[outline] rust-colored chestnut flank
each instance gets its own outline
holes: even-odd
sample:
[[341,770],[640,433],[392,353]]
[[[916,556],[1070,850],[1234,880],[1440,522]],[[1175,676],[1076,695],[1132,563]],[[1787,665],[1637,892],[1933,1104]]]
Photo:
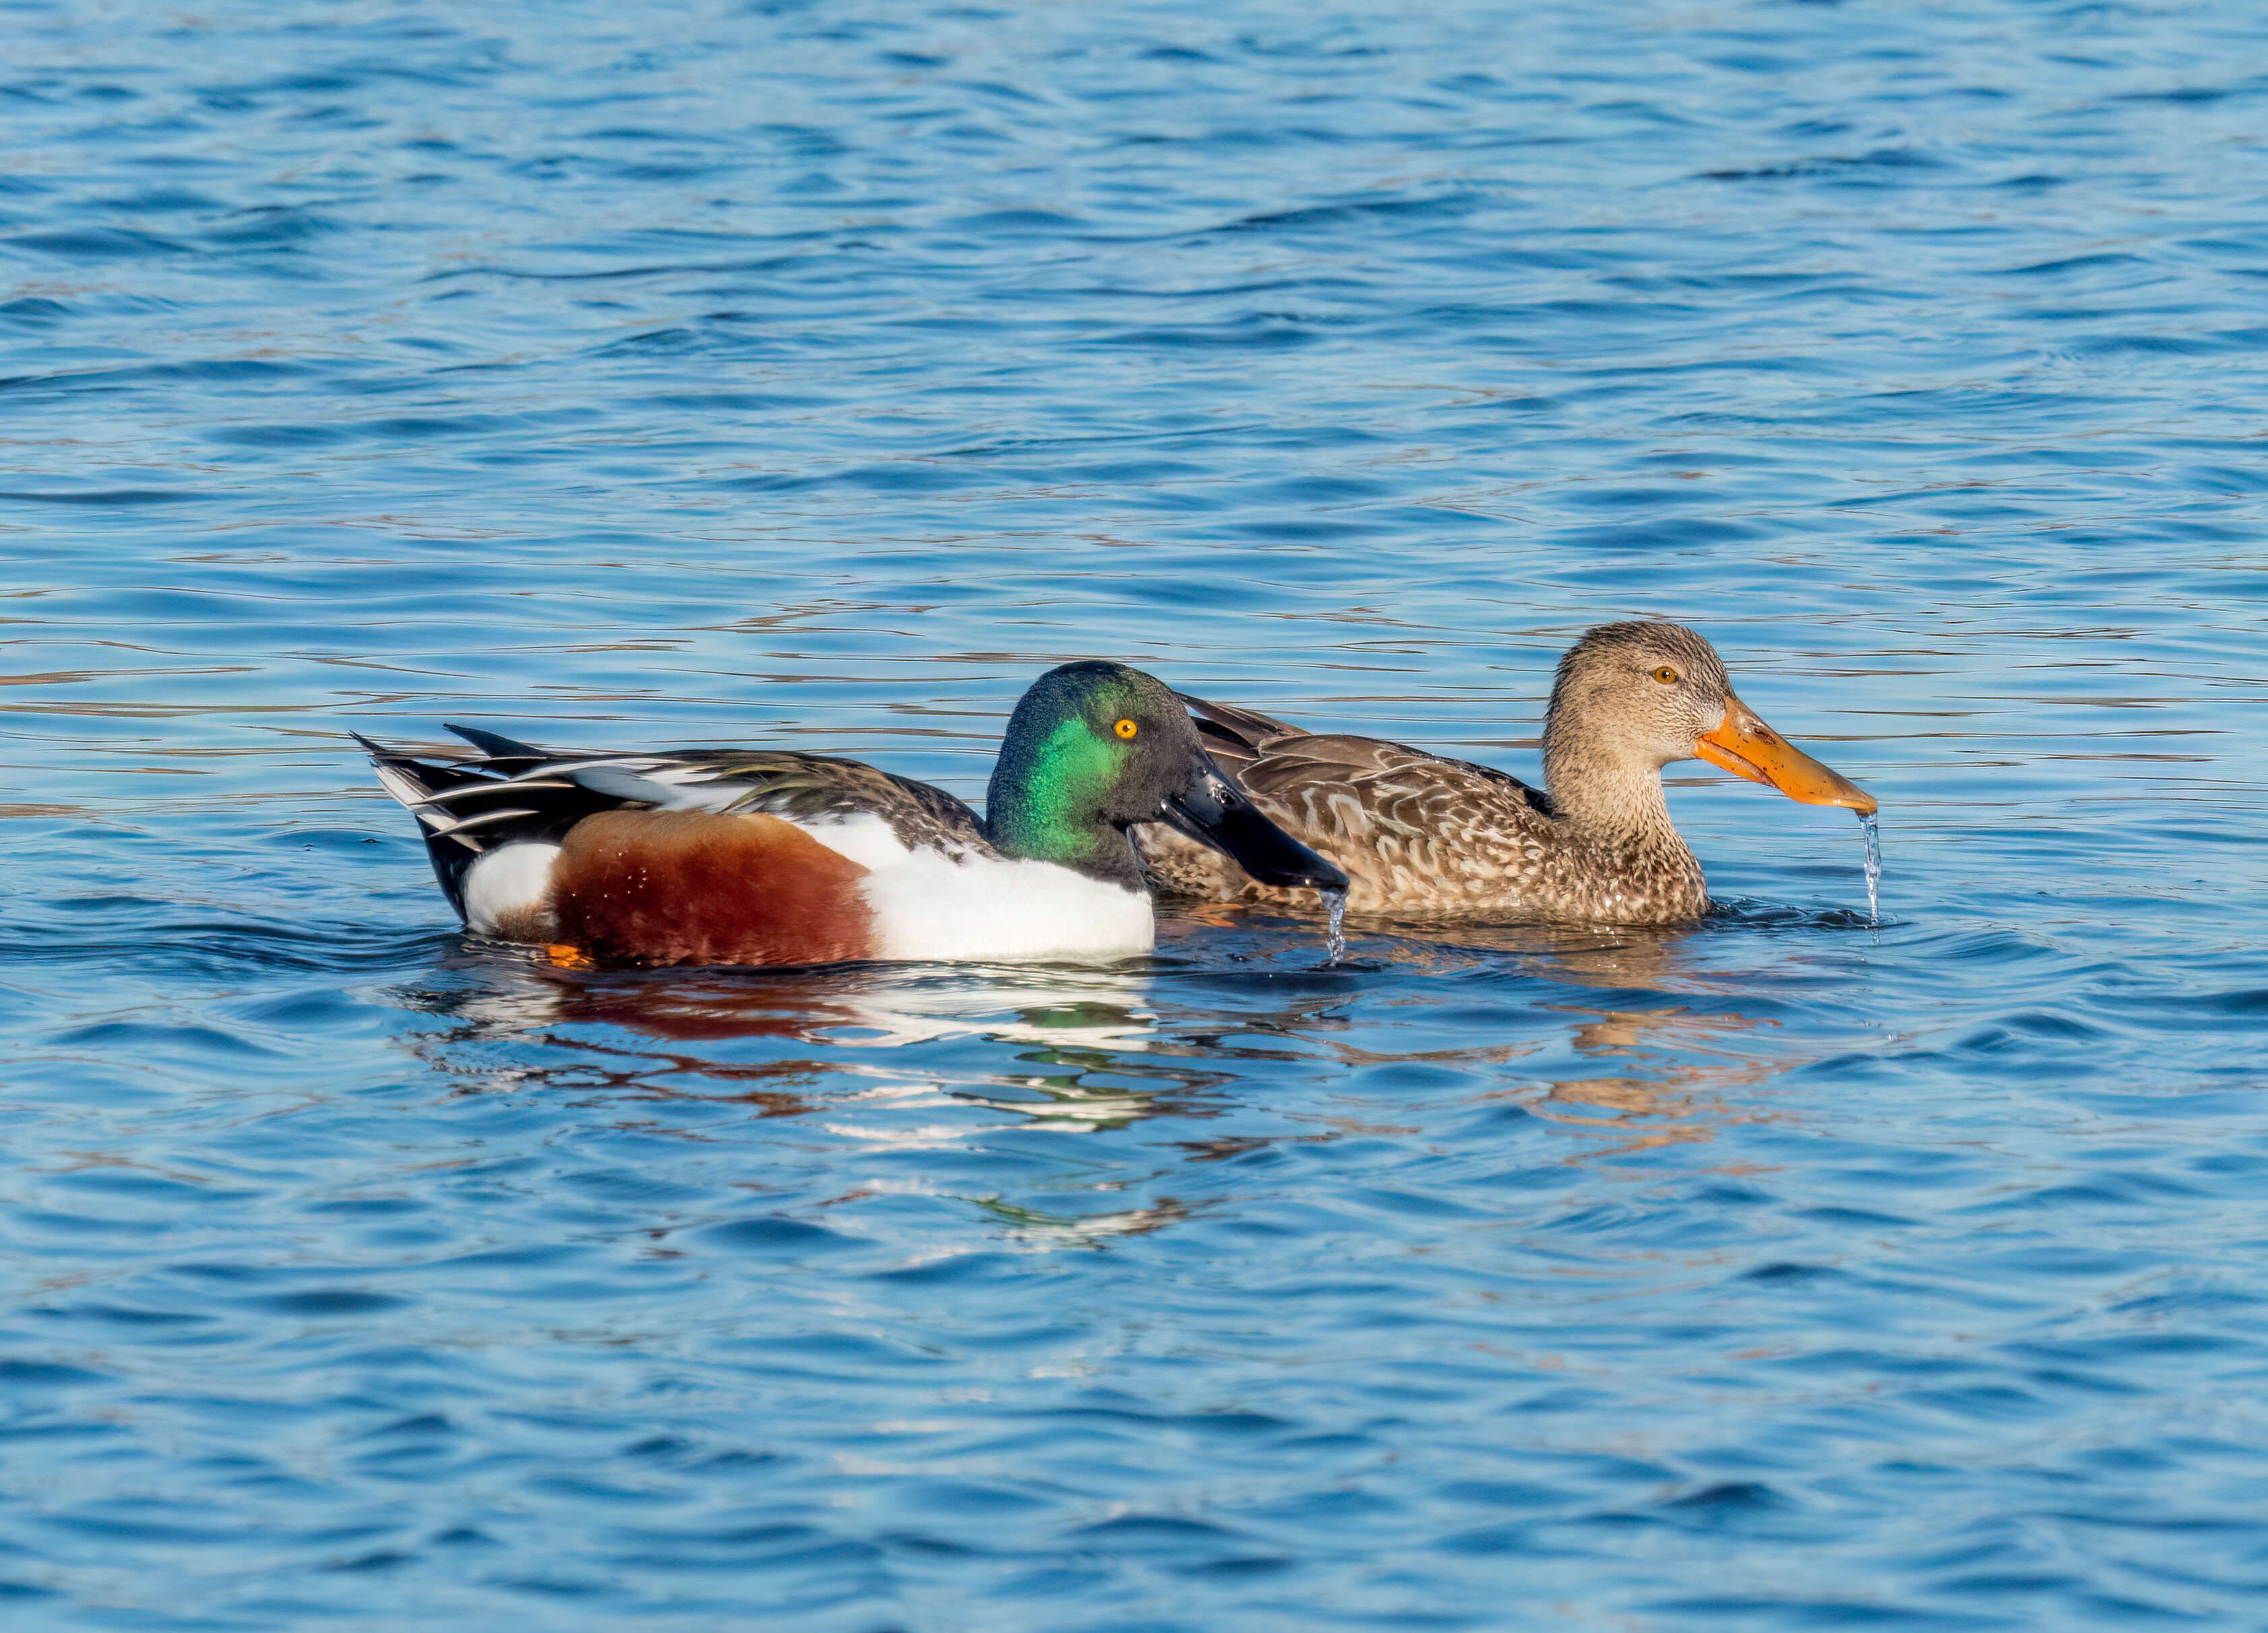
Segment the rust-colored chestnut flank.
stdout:
[[792,824],[770,816],[657,809],[603,811],[578,822],[567,836],[551,875],[557,939],[604,964],[806,964],[873,957],[872,914],[858,883],[868,870],[811,838]]

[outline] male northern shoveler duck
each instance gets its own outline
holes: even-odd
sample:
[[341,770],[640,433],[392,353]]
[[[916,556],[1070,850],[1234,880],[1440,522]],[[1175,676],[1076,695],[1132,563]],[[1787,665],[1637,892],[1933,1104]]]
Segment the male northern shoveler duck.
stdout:
[[[1187,697],[1214,757],[1270,818],[1347,871],[1351,909],[1396,916],[1582,920],[1624,924],[1674,923],[1697,918],[1709,904],[1702,868],[1669,820],[1660,776],[1666,764],[1695,757],[1805,802],[1875,811],[1874,797],[1782,739],[1734,694],[1716,651],[1697,633],[1673,623],[1631,622],[1594,627],[1560,661],[1544,723],[1545,790],[1491,768],[1368,737],[1312,735],[1264,715]],[[1233,876],[1205,853],[1147,825],[1138,835],[1152,875],[1165,888],[1221,900],[1297,900],[1278,887]]]
[[608,964],[805,964],[850,960],[1108,960],[1147,951],[1154,942],[1153,906],[1127,831],[1137,822],[1168,823],[1275,887],[1344,888],[1344,875],[1271,824],[1213,765],[1177,698],[1154,677],[1120,664],[1085,661],[1049,671],[1019,701],[1003,742],[983,818],[950,794],[852,761],[786,750],[696,750],[651,754],[559,755],[480,730],[450,727],[485,754],[462,762],[423,761],[360,739],[387,790],[418,816],[438,882],[471,931],[549,947],[561,961]]

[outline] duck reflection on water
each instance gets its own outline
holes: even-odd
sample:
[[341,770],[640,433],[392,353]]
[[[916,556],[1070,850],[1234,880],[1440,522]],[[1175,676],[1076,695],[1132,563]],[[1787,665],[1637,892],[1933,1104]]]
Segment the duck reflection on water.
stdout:
[[[1404,922],[1372,915],[1351,921],[1367,934],[1346,969],[1354,973],[1388,966],[1447,977],[1513,964],[1531,991],[1556,986],[1610,991],[1627,1001],[1596,1009],[1558,993],[1535,1007],[1567,1017],[1565,1031],[1538,1032],[1528,1012],[1524,1036],[1511,1041],[1385,1050],[1344,1035],[1349,1029],[1328,1013],[1312,1017],[1304,1035],[1350,1067],[1422,1064],[1505,1066],[1560,1048],[1625,1067],[1615,1074],[1535,1077],[1476,1097],[1510,1102],[1570,1132],[1609,1141],[1570,1153],[1567,1161],[1581,1162],[1662,1145],[1712,1140],[1722,1124],[1765,1120],[1770,1111],[1719,1097],[1726,1091],[1752,1088],[1802,1062],[1784,1053],[1744,1050],[1740,1040],[1778,1022],[1705,1004],[1738,996],[1740,989],[1696,957],[1697,935],[1686,927]],[[1184,905],[1174,918],[1221,930],[1265,910],[1212,902]],[[1169,918],[1160,927],[1168,946],[1179,927]]]
[[[1106,971],[861,966],[756,972],[733,970],[602,972],[562,969],[545,961],[479,953],[456,963],[458,981],[413,995],[412,1006],[454,1018],[458,1025],[418,1043],[419,1053],[446,1057],[490,1089],[539,1088],[548,1080],[594,1081],[660,1097],[745,1099],[770,1115],[806,1115],[877,1093],[901,1099],[909,1092],[961,1093],[961,1084],[912,1084],[885,1053],[966,1038],[1034,1046],[1016,1058],[1051,1069],[1033,1075],[1051,1081],[1071,1068],[1138,1054],[1149,1046],[1152,1017],[1139,1004],[1142,979]],[[493,1064],[481,1047],[504,1042],[558,1052],[556,1065]],[[775,1053],[774,1045],[810,1046],[820,1053]]]
[[[1766,1022],[1712,1002],[1733,992],[1690,953],[1691,932],[1672,929],[1461,925],[1362,935],[1354,964],[1327,971],[1268,962],[1263,952],[1283,941],[1270,909],[1209,903],[1164,917],[1160,959],[1143,969],[859,965],[792,971],[585,972],[484,952],[467,957],[416,1003],[457,1023],[416,1046],[489,1091],[554,1087],[743,1104],[762,1117],[818,1118],[834,1134],[874,1144],[959,1144],[1012,1125],[1099,1134],[1161,1118],[1193,1124],[1269,1107],[1265,1078],[1320,1055],[1351,1067],[1437,1066],[1498,1080],[1473,1098],[1509,1101],[1585,1140],[1570,1161],[1712,1136],[1718,1124],[1759,1116],[1720,1097],[1768,1080],[1791,1062],[1740,1042]],[[1479,1024],[1419,1038],[1347,1017],[1353,992],[1393,973],[1480,977]],[[1349,1137],[1395,1122],[1391,1104],[1365,1096],[1359,1104],[1285,1112],[1307,1129],[1168,1141],[1184,1162],[1218,1160],[1278,1143]],[[1601,1061],[1598,1073],[1552,1073],[1544,1060],[1571,1053]],[[970,1123],[965,1113],[980,1106],[1005,1121]],[[1599,1005],[1580,1001],[1584,989],[1614,995]]]

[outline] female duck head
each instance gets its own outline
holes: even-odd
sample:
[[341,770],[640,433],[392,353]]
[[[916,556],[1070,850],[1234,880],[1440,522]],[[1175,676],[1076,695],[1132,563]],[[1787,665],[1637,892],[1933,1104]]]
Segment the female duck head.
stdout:
[[1547,781],[1555,802],[1574,813],[1594,802],[1586,793],[1595,790],[1600,804],[1630,810],[1625,789],[1632,777],[1657,781],[1662,765],[1696,757],[1752,781],[1766,784],[1802,802],[1845,806],[1866,813],[1876,809],[1873,796],[1787,743],[1736,696],[1717,653],[1703,637],[1682,625],[1662,622],[1633,622],[1594,627],[1560,661],[1547,715],[1544,749]]
[[1266,819],[1212,765],[1181,701],[1156,678],[1121,663],[1086,661],[1064,665],[1043,675],[1023,696],[1011,718],[989,789],[986,829],[992,842],[1006,854],[1046,861],[1139,889],[1142,873],[1126,829],[1138,823],[1160,820],[1224,852],[1263,883],[1344,890],[1344,874]]

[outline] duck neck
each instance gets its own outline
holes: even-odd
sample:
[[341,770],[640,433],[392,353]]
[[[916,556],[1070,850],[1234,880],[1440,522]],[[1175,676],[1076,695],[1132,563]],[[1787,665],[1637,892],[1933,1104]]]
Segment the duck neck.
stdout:
[[1068,720],[1036,743],[1013,736],[1005,744],[990,782],[983,829],[988,841],[1005,856],[1049,862],[1138,892],[1145,887],[1130,837],[1101,814],[1117,769],[1082,723]]
[[1634,760],[1611,761],[1564,751],[1553,752],[1557,745],[1547,743],[1545,769],[1548,791],[1564,831],[1586,846],[1624,855],[1662,854],[1690,859],[1690,853],[1670,819],[1659,767]]

